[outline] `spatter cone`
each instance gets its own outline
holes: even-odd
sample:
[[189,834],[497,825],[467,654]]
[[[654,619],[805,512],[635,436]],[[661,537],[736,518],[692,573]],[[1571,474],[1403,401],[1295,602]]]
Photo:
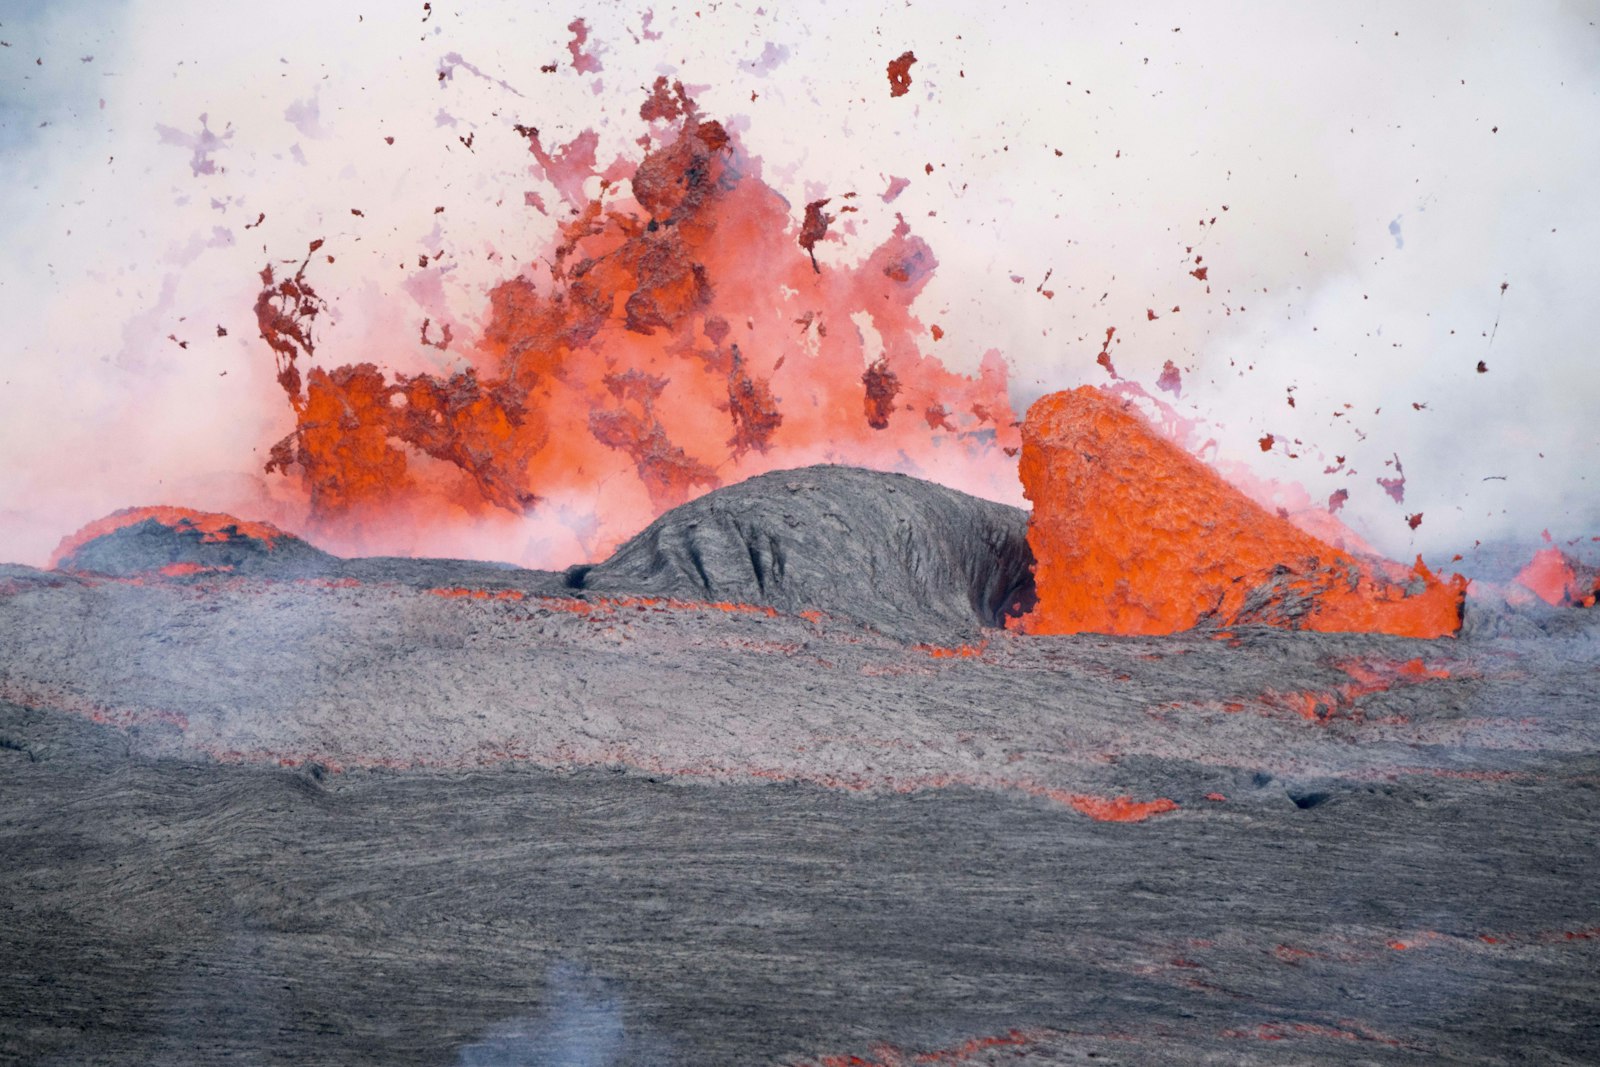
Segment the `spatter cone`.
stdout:
[[242,575],[307,573],[324,569],[333,557],[303,540],[266,522],[244,521],[229,515],[168,506],[125,508],[89,524],[63,540],[51,557],[50,566],[57,570],[125,577],[153,574],[174,577],[197,574],[233,573]]

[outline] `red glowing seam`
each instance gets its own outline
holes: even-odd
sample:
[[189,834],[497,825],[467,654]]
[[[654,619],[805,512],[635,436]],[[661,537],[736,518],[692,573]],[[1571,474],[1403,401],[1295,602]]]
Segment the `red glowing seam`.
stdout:
[[209,566],[191,562],[170,563],[155,572],[164,577],[182,577],[203,574],[222,574],[231,573],[234,569],[231,565]]
[[125,729],[136,727],[160,725],[174,727],[180,731],[188,731],[190,723],[187,714],[161,709],[114,707],[66,692],[54,686],[32,687],[0,679],[0,700],[23,707],[46,708],[84,718],[99,724]]
[[1447,944],[1459,945],[1469,943],[1473,940],[1486,945],[1514,948],[1520,946],[1570,944],[1580,942],[1600,941],[1600,925],[1567,930],[1560,929],[1490,934],[1479,934],[1472,938],[1455,937],[1428,930],[1405,938],[1391,939],[1385,943],[1387,948],[1396,951],[1408,951],[1430,945]]
[[[624,766],[656,774],[714,779],[755,779],[784,783],[804,783],[852,793],[865,793],[882,789],[902,795],[935,788],[965,787],[1017,791],[1061,804],[1099,822],[1136,823],[1177,810],[1180,806],[1166,797],[1140,802],[1127,796],[1101,797],[1042,786],[1030,781],[951,774],[935,774],[901,777],[849,773],[833,774],[757,766],[708,763],[697,765],[670,764],[655,755],[641,754],[619,746],[583,755],[562,743],[549,752],[534,754],[515,749],[485,748],[472,756],[455,760],[371,758],[319,759],[324,764],[346,766],[380,766],[398,769],[433,767],[486,766],[509,760],[592,766]],[[280,758],[281,753],[261,752],[255,758],[270,762]],[[224,758],[241,754],[227,753]]]
[[[473,756],[447,760],[419,757],[403,760],[392,757],[356,757],[266,749],[242,750],[200,746],[220,762],[266,762],[288,767],[317,763],[336,774],[350,767],[379,767],[399,769],[487,766],[508,761],[540,760],[595,765],[626,765],[655,773],[714,778],[753,778],[782,782],[804,782],[855,793],[883,789],[901,794],[955,786],[1013,790],[1066,806],[1098,822],[1135,823],[1180,809],[1175,802],[1165,797],[1140,802],[1128,796],[1102,797],[1040,785],[1032,781],[947,774],[904,777],[816,773],[751,766],[704,765],[674,767],[657,758],[618,748],[581,757],[567,746],[558,745],[552,753],[534,754],[510,745],[483,748]],[[95,722],[120,728],[161,724],[187,731],[191,723],[185,714],[157,709],[115,708],[58,691],[28,688],[0,682],[0,698],[21,706],[45,707],[82,716]]]
[[958,658],[980,658],[988,648],[989,642],[985,640],[975,645],[967,644],[952,647],[921,644],[914,646],[915,650],[923,653],[935,659]]
[[1014,1029],[1004,1034],[972,1038],[952,1047],[915,1053],[909,1053],[894,1046],[881,1043],[870,1045],[867,1056],[852,1054],[824,1055],[813,1061],[802,1061],[794,1067],[909,1067],[921,1064],[945,1064],[958,1065],[988,1051],[1005,1048],[1024,1049],[1041,1043],[1045,1038],[1045,1032]]
[[[576,614],[609,613],[622,609],[677,611],[717,611],[734,614],[751,614],[774,618],[781,614],[774,607],[731,602],[704,602],[661,597],[633,596],[596,598],[591,600],[532,595],[538,606],[551,610]],[[522,601],[530,598],[530,594],[517,590],[490,590],[459,587],[436,587],[425,590],[427,594],[448,599],[461,599],[507,601]]]
[[1249,1039],[1275,1042],[1304,1037],[1370,1042],[1396,1047],[1402,1047],[1402,1042],[1398,1039],[1385,1035],[1353,1022],[1345,1021],[1341,1027],[1302,1022],[1278,1022],[1262,1023],[1247,1029],[1229,1029],[1221,1031],[1220,1036],[1229,1039]]
[[[1354,658],[1337,661],[1334,665],[1354,680],[1328,691],[1267,691],[1258,700],[1263,707],[1290,711],[1309,722],[1325,724],[1340,718],[1351,718],[1357,702],[1360,698],[1396,688],[1452,678],[1450,672],[1442,667],[1428,667],[1420,657],[1402,662],[1377,658]],[[1244,705],[1232,702],[1222,705],[1225,712],[1243,710]]]

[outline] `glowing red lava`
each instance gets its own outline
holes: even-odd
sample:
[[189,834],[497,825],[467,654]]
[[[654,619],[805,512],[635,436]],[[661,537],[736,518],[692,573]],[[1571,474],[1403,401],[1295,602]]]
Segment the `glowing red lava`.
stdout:
[[1020,471],[1025,493],[1034,506],[1028,537],[1036,559],[1038,606],[1023,622],[1031,633],[1167,634],[1205,625],[1260,624],[1321,631],[1374,632],[1429,638],[1457,633],[1466,583],[1458,575],[1442,582],[1418,562],[1410,569],[1378,559],[1360,559],[1325,543],[1261,508],[1191,455],[1159,435],[1126,404],[1092,387],[1042,397],[1027,414]]
[[[683,88],[659,79],[641,111],[649,149],[637,165],[597,169],[589,140],[546,151],[532,127],[518,127],[542,167],[575,195],[542,278],[519,274],[489,291],[487,321],[466,368],[450,375],[387,373],[372,363],[317,366],[314,325],[325,304],[308,279],[317,261],[311,255],[290,274],[266,268],[256,309],[262,337],[273,351],[296,425],[272,450],[268,470],[299,472],[319,539],[339,550],[359,549],[363,531],[398,522],[462,522],[490,514],[523,515],[545,507],[572,532],[571,555],[592,559],[663,511],[714,487],[775,468],[822,460],[893,469],[1003,494],[1020,440],[999,352],[984,353],[975,375],[959,374],[920,350],[930,331],[910,310],[938,263],[904,220],[859,263],[832,263],[827,198],[807,205],[803,219],[767,184],[733,132],[701,115]],[[599,199],[578,198],[588,179],[598,180]]]
[[972,1062],[981,1055],[987,1063],[989,1055],[1001,1050],[1010,1050],[1013,1055],[1021,1055],[1031,1046],[1039,1044],[1046,1036],[1041,1032],[1031,1032],[1014,1029],[1002,1034],[971,1038],[951,1047],[913,1053],[882,1043],[872,1045],[867,1056],[848,1054],[824,1055],[813,1063],[803,1061],[795,1067],[910,1067],[914,1065],[960,1064]]
[[1515,576],[1514,581],[1553,606],[1594,607],[1600,591],[1600,573],[1583,566],[1555,547],[1548,547],[1536,553],[1531,561]]

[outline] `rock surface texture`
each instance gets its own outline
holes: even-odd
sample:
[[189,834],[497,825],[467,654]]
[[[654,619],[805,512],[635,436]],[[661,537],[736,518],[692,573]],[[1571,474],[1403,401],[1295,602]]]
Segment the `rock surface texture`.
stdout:
[[588,574],[552,574],[446,561],[326,559],[318,573],[149,572],[121,577],[0,566],[0,1064],[744,1065],[1389,1064],[1600,1061],[1600,857],[1593,844],[1600,803],[1600,614],[1538,601],[1469,612],[1460,638],[1437,640],[1240,625],[1227,634],[1037,636],[978,626],[1008,580],[949,565],[977,540],[1018,536],[1018,518],[900,478],[809,470],[773,475],[675,514]]
[[577,576],[585,588],[714,601],[736,601],[773,606],[786,611],[817,610],[844,614],[889,633],[929,636],[996,626],[1033,606],[1032,556],[1026,539],[1027,513],[915,478],[843,467],[817,466],[763,475],[707,495],[662,516],[600,566]]
[[286,577],[322,572],[334,558],[303,540],[266,523],[242,521],[230,515],[166,506],[127,508],[90,524],[64,540],[53,555],[52,565],[62,571],[122,577],[153,573],[171,577],[204,573],[268,574]]

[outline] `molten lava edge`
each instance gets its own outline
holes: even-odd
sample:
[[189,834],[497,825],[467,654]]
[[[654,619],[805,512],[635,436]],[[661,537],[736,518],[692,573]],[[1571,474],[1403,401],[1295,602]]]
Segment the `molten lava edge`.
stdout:
[[1467,582],[1458,575],[1441,581],[1418,561],[1410,570],[1388,561],[1358,558],[1324,543],[1254,503],[1194,457],[1161,436],[1127,404],[1090,387],[1047,395],[1032,406],[1025,421],[1020,471],[1026,496],[1034,504],[1028,535],[1034,553],[1038,606],[1023,622],[1028,632],[1040,634],[1100,633],[1130,635],[1170,634],[1205,625],[1257,624],[1329,632],[1366,632],[1425,638],[1453,635],[1459,631]]
[[[196,538],[202,543],[254,542],[268,551],[290,535],[268,522],[244,521],[227,514],[207,512],[176,506],[144,506],[125,508],[87,524],[62,540],[50,557],[49,568],[71,569],[71,559],[91,543],[127,528],[152,520],[176,533]],[[193,572],[169,571],[169,576]]]

